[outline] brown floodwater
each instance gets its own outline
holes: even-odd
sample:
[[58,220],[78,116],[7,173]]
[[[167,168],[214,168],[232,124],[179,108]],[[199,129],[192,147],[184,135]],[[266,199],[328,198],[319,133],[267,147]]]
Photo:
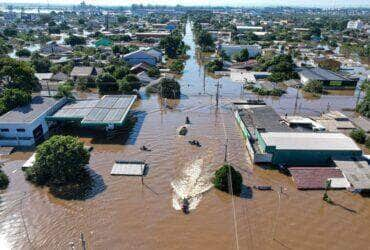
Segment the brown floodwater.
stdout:
[[[20,167],[32,153],[19,151],[9,156],[4,168],[11,181],[9,187],[0,193],[0,249],[69,249],[72,242],[77,249],[81,249],[79,241],[80,233],[84,234],[89,249],[368,249],[370,230],[370,199],[345,191],[330,191],[329,195],[336,205],[328,205],[322,201],[323,191],[297,191],[291,178],[264,167],[252,165],[239,130],[230,109],[230,101],[252,97],[242,92],[240,85],[225,77],[221,79],[221,106],[216,110],[214,98],[217,80],[207,77],[204,86],[202,67],[196,62],[195,49],[191,33],[188,26],[185,41],[191,45],[190,58],[187,62],[184,74],[181,80],[183,95],[179,101],[162,101],[155,95],[146,97],[136,103],[133,110],[138,119],[127,140],[121,139],[119,133],[112,141],[104,140],[98,131],[94,136],[82,133],[81,141],[94,146],[90,161],[94,184],[93,188],[83,200],[62,200],[51,195],[47,188],[36,187],[26,181]],[[228,147],[226,159],[242,173],[245,184],[241,197],[232,197],[213,188],[208,189],[209,176],[224,162],[226,137]],[[327,95],[313,100],[299,95],[300,113],[315,113],[326,109],[329,99],[333,108],[350,108],[356,98],[351,96]],[[142,186],[140,178],[109,175],[114,161],[119,160],[144,160],[151,166]],[[187,215],[176,209],[174,198],[181,192],[174,187],[195,195],[197,200],[193,210]],[[288,89],[288,94],[279,99],[265,98],[279,113],[293,112],[296,92]],[[190,117],[191,123],[188,127],[188,134],[184,137],[178,136],[177,129],[184,124],[186,115]],[[280,200],[276,191],[255,191],[252,185],[270,185],[276,190],[283,189]],[[199,148],[190,145],[187,140],[198,139],[203,146]],[[153,151],[143,152],[138,149],[144,144]],[[201,158],[201,164],[193,164]]]

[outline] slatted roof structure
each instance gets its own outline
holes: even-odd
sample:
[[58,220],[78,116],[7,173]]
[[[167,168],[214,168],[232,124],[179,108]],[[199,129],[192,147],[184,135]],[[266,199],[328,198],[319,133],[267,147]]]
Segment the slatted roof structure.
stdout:
[[136,176],[142,176],[146,175],[147,169],[147,165],[145,162],[137,161],[116,161],[112,168],[111,173],[111,175],[117,175]]
[[136,95],[105,95],[100,99],[78,100],[66,105],[58,111],[51,117],[48,118],[51,120],[60,120],[64,121],[73,120],[80,120],[82,125],[88,126],[92,125],[96,126],[103,125],[103,126],[110,125],[122,125],[123,122],[136,99]]

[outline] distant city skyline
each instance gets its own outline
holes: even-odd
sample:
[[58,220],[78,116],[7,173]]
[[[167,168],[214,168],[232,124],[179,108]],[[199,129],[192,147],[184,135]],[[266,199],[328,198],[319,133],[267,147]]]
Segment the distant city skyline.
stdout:
[[[141,4],[145,5],[149,4],[158,5],[167,5],[172,6],[176,5],[193,6],[217,6],[252,7],[275,6],[309,7],[331,8],[356,7],[370,7],[370,0],[350,0],[352,1],[344,0],[287,0],[283,1],[279,0],[204,0],[200,1],[186,0],[158,0],[154,1],[148,0],[112,0],[108,1],[102,0],[85,0],[86,4],[105,6],[126,6],[134,4]],[[68,4],[75,5],[82,1],[70,0],[2,0],[2,3],[8,4],[15,3],[29,3],[52,4]]]

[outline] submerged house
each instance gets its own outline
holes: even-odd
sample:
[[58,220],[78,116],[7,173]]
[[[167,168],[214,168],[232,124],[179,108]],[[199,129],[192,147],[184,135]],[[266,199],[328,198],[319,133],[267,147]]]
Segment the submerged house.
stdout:
[[79,79],[86,79],[88,80],[94,78],[98,75],[98,71],[97,68],[90,66],[75,66],[72,70],[70,74],[71,77],[73,81],[77,81]]
[[145,63],[151,66],[155,66],[157,63],[161,63],[162,61],[162,52],[159,51],[154,49],[144,50],[146,49],[141,49],[124,55],[122,59],[131,65],[136,65],[141,63]]

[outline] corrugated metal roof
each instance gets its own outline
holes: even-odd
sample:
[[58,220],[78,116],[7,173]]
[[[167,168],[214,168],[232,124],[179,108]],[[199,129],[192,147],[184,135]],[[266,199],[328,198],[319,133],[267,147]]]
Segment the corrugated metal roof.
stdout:
[[132,95],[108,95],[102,97],[99,101],[99,99],[76,101],[67,105],[54,114],[52,118],[55,120],[62,119],[82,119],[81,123],[87,125],[95,125],[118,124],[122,123],[135,100],[136,100],[136,96]]

